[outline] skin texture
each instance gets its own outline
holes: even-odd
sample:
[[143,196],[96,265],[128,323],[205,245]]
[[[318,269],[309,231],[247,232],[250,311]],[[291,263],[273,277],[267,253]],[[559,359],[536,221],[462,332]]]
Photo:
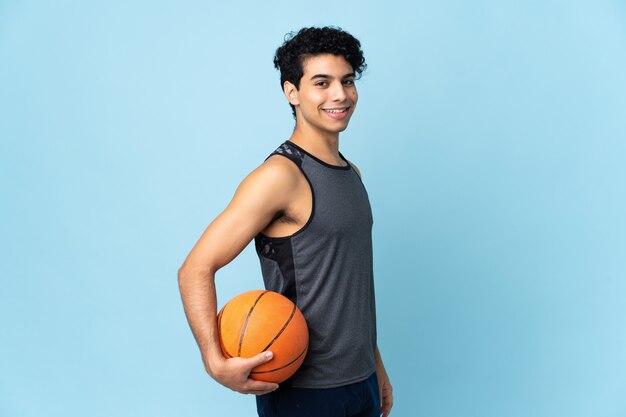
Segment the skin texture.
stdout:
[[[278,384],[250,380],[249,375],[252,368],[271,359],[271,352],[263,353],[249,359],[237,358],[225,359],[221,353],[216,323],[217,305],[215,285],[215,273],[235,258],[259,232],[275,237],[290,235],[305,225],[312,211],[312,196],[308,183],[297,166],[284,157],[272,156],[246,177],[238,187],[232,200],[225,210],[211,222],[189,254],[178,272],[179,286],[187,318],[201,352],[206,371],[219,383],[237,392],[260,395],[276,390]],[[325,162],[334,165],[345,165],[338,152],[339,133],[346,129],[358,100],[352,67],[342,56],[323,54],[308,58],[304,63],[304,71],[299,90],[287,80],[283,85],[286,98],[296,109],[296,126],[290,140]],[[377,347],[375,355],[381,399],[381,413],[385,417],[389,414],[393,403],[391,385]],[[338,119],[327,114],[326,109],[346,109],[346,115]]]

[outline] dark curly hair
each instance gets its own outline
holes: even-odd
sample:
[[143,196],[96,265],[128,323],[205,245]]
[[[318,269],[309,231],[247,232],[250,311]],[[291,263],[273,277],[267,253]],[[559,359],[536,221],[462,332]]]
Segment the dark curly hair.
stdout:
[[[300,81],[304,74],[303,66],[305,59],[311,56],[322,54],[332,54],[344,57],[353,68],[357,80],[367,67],[359,40],[340,28],[327,26],[320,28],[315,27],[303,28],[297,33],[291,32],[286,35],[284,42],[277,50],[274,59],[274,65],[281,73],[280,81],[282,90],[285,81],[291,82],[298,90],[300,87]],[[295,119],[295,107],[290,104]]]

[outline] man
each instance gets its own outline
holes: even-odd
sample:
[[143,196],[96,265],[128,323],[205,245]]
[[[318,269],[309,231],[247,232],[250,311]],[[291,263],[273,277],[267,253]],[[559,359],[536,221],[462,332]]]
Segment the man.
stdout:
[[[259,416],[320,417],[347,416],[370,417],[389,414],[392,404],[392,388],[376,344],[376,331],[371,238],[372,217],[368,198],[357,168],[346,160],[339,151],[339,133],[346,129],[358,99],[355,81],[366,67],[359,41],[341,29],[325,27],[321,28],[304,28],[290,38],[277,50],[274,63],[281,73],[281,85],[297,122],[293,134],[241,183],[228,207],[209,225],[179,270],[179,285],[189,323],[201,351],[206,370],[216,381],[238,392],[256,394]],[[291,379],[279,385],[249,379],[251,369],[272,359],[272,352],[264,352],[252,358],[224,358],[220,350],[216,322],[217,301],[214,279],[216,271],[236,257],[254,237],[266,288],[283,294],[296,303],[306,318],[310,333],[309,350],[302,366]]]

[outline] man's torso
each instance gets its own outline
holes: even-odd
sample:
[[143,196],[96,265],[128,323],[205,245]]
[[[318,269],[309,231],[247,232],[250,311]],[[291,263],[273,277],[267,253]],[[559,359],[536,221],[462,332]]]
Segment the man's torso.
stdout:
[[373,222],[368,197],[360,178],[346,159],[345,166],[336,166],[325,163],[291,142],[285,142],[270,158],[282,158],[293,165],[300,178],[293,197],[283,213],[279,213],[266,229],[254,238],[266,288],[283,294],[294,301],[302,311],[309,326],[310,341],[309,352],[302,366],[292,379],[294,386],[313,388],[329,388],[363,380],[375,371],[374,354],[376,342],[375,308],[372,263],[371,227]]

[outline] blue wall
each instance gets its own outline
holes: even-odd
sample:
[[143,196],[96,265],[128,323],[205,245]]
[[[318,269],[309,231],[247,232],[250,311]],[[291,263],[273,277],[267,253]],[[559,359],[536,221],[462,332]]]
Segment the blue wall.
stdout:
[[[283,1],[209,4],[201,1],[158,2],[138,1],[46,2],[0,1],[0,183],[2,223],[0,234],[0,415],[9,417],[254,416],[254,397],[235,394],[207,377],[185,319],[177,288],[176,270],[206,225],[225,207],[238,183],[290,134],[293,122],[272,63],[273,52],[288,31],[308,25],[338,24],[362,40],[369,68],[359,83],[360,105],[341,141],[341,151],[361,168],[374,210],[375,265],[380,347],[395,389],[395,416],[464,417],[616,417],[626,415],[626,191],[626,4],[620,1],[474,2],[452,1],[302,3]],[[262,286],[256,253],[250,248],[217,275],[220,305],[237,293]]]

